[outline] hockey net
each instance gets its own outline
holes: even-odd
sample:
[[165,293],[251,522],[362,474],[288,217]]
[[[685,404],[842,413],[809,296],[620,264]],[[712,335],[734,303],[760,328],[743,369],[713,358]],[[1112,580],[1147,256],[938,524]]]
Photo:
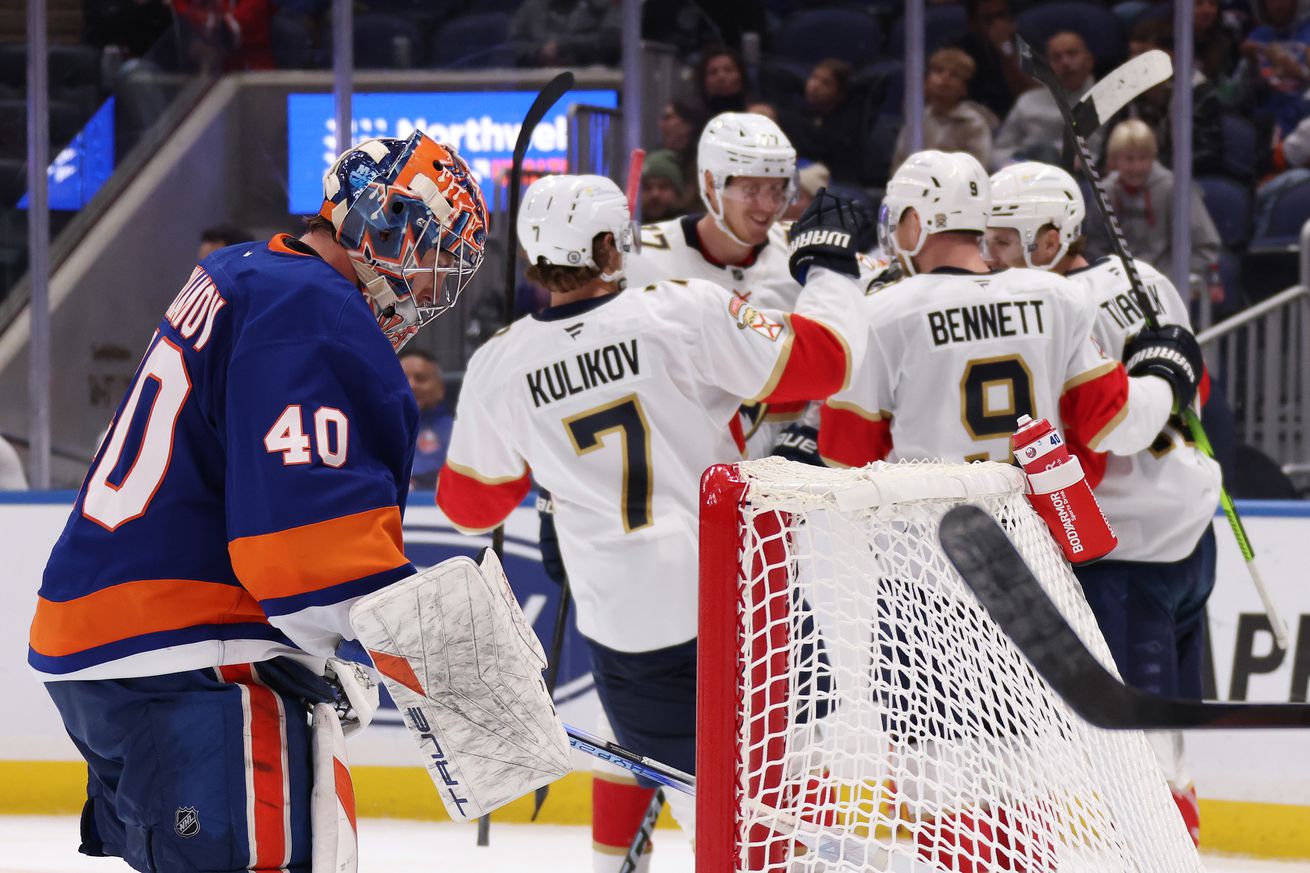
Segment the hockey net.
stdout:
[[[883,463],[859,470],[829,470],[769,459],[711,468],[702,482],[696,869],[703,871],[893,870],[920,873],[1070,873],[1074,871],[1200,871],[1200,863],[1144,734],[1097,730],[1075,716],[1047,686],[969,592],[939,547],[936,528],[946,510],[965,501],[981,505],[998,520],[1068,620],[1105,666],[1115,667],[1070,567],[1024,497],[1021,473],[1002,464]],[[816,850],[814,834],[827,836],[826,853]]]

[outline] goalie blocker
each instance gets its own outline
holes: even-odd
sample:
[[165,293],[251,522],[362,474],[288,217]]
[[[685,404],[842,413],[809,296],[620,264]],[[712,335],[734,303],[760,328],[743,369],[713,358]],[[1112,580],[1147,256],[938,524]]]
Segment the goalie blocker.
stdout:
[[488,549],[480,565],[465,557],[453,558],[358,601],[351,609],[351,622],[424,755],[426,767],[452,820],[475,819],[570,772],[567,738],[541,676],[547,661],[540,643],[523,616],[497,557]]

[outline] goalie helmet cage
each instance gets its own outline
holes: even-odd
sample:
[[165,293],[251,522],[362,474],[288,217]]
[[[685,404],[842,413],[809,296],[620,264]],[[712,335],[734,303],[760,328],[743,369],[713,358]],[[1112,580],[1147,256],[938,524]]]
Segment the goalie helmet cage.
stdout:
[[[1200,871],[1200,862],[1143,733],[1102,731],[1080,720],[1041,679],[970,593],[939,547],[936,527],[947,509],[964,502],[979,504],[1000,523],[1064,615],[1103,665],[1115,668],[1074,575],[1024,496],[1022,473],[1004,464],[899,463],[836,471],[771,459],[711,467],[702,479],[696,857],[700,873],[735,871],[904,870],[919,873],[1070,873],[1074,871]],[[806,850],[795,838],[796,826],[840,837],[841,859]]]

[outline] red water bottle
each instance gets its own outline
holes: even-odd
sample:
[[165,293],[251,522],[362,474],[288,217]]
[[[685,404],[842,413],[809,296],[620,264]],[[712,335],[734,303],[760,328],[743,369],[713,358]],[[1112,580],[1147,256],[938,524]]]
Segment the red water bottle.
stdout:
[[1094,496],[1077,457],[1070,454],[1062,437],[1046,419],[1034,420],[1025,415],[1018,419],[1019,429],[1011,438],[1014,457],[1027,475],[1029,486],[1028,500],[1047,526],[1069,562],[1076,565],[1091,562],[1109,553],[1118,543]]

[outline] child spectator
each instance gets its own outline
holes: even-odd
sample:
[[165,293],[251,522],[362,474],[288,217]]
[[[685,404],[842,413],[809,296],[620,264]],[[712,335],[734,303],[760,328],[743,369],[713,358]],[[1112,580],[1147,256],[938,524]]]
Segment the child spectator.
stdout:
[[[1169,274],[1173,267],[1172,236],[1172,204],[1174,175],[1157,161],[1158,145],[1150,127],[1140,120],[1132,119],[1120,123],[1113,128],[1107,144],[1107,164],[1112,170],[1105,181],[1108,197],[1133,256]],[[1221,304],[1225,296],[1217,273],[1221,244],[1217,230],[1205,207],[1199,188],[1193,185],[1191,211],[1191,253],[1189,269],[1189,283],[1194,297],[1203,291],[1209,293],[1212,303]],[[1112,253],[1110,240],[1103,222],[1093,221],[1085,224],[1089,260]]]
[[860,178],[862,139],[862,108],[850,98],[852,67],[844,61],[830,57],[818,62],[812,70],[805,84],[805,106],[800,112],[781,112],[781,125],[800,157],[825,164],[831,172],[834,181],[859,184]]
[[[923,116],[923,149],[933,149],[948,152],[968,152],[986,167],[991,163],[992,136],[997,120],[990,110],[980,104],[965,99],[970,81],[977,68],[971,56],[957,48],[942,48],[930,55],[924,89],[926,111]],[[903,126],[898,137],[891,168],[893,175],[910,153],[906,130]]]

